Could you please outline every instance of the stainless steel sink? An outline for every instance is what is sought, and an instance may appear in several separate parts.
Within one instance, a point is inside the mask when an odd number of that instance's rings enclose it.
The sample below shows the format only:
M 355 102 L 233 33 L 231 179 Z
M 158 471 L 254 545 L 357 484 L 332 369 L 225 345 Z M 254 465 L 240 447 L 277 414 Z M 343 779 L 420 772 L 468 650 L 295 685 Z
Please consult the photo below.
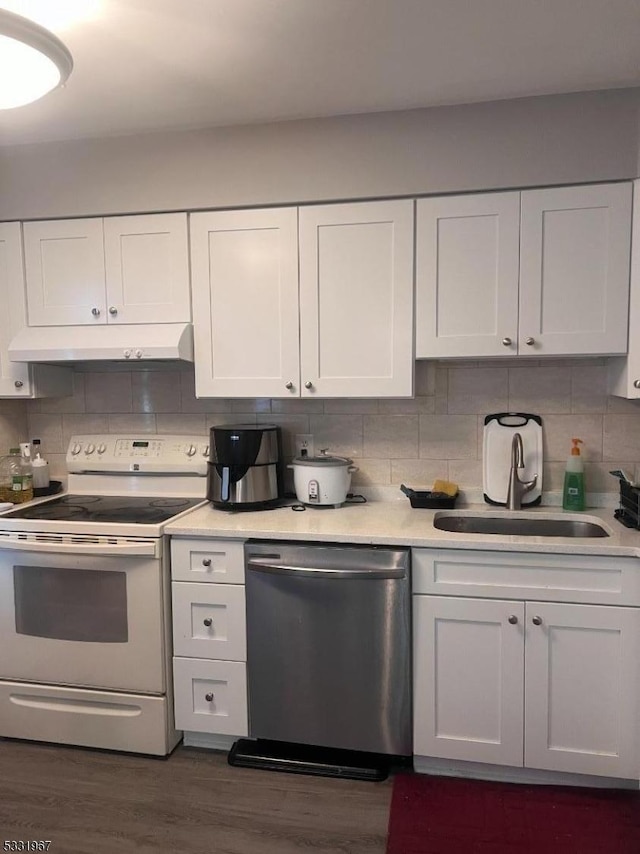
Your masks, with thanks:
M 434 520 L 434 528 L 455 533 L 476 534 L 497 534 L 514 536 L 587 538 L 601 538 L 610 536 L 605 528 L 594 522 L 570 519 L 554 519 L 523 517 L 451 514 L 451 515 L 438 514 Z

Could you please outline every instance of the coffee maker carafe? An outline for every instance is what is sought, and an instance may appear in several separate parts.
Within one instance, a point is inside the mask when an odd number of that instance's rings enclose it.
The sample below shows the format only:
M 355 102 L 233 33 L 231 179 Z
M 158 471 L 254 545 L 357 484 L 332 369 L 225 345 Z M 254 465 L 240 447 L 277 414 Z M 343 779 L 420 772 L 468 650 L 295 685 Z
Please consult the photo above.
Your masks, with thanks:
M 238 424 L 215 426 L 210 429 L 210 459 L 208 466 L 207 498 L 217 507 L 223 509 L 261 509 L 275 505 L 283 495 L 283 483 L 281 441 L 281 430 L 278 426 Z

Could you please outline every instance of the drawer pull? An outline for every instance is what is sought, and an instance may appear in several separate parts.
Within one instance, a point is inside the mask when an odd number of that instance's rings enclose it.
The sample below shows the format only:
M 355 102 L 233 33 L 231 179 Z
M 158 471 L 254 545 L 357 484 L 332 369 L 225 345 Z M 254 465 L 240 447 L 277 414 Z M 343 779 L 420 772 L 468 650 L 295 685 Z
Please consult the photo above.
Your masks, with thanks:
M 214 698 L 214 694 L 212 693 L 207 693 L 205 696 L 205 700 L 210 703 L 213 702 Z
M 203 566 L 208 567 L 212 566 L 211 565 L 211 559 L 209 558 L 204 558 L 202 561 Z
M 212 618 L 208 617 L 203 620 L 203 624 L 207 627 L 211 627 L 212 625 Z
M 515 615 L 510 615 L 508 618 L 508 622 L 513 625 L 516 625 L 518 622 L 518 617 Z
M 543 621 L 542 617 L 538 616 L 534 616 L 532 619 L 533 624 L 537 626 L 538 626 L 542 625 Z

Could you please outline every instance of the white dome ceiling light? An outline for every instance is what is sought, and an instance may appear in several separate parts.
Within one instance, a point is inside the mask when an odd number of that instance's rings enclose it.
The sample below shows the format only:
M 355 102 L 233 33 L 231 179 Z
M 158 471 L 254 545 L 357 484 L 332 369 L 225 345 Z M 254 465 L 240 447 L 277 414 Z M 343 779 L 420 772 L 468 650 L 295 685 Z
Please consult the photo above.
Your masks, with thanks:
M 64 44 L 50 31 L 30 20 L 7 10 L 0 8 L 0 109 L 8 109 L 25 105 L 38 99 L 66 82 L 73 67 L 72 56 Z

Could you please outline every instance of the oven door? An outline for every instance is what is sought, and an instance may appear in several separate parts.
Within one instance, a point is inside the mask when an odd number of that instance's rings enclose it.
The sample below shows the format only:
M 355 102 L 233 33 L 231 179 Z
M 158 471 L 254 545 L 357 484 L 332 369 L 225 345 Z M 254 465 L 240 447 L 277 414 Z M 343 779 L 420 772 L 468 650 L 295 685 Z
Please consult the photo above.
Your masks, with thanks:
M 165 650 L 161 540 L 60 535 L 18 534 L 1 532 L 0 546 L 0 679 L 162 694 L 165 690 Z

